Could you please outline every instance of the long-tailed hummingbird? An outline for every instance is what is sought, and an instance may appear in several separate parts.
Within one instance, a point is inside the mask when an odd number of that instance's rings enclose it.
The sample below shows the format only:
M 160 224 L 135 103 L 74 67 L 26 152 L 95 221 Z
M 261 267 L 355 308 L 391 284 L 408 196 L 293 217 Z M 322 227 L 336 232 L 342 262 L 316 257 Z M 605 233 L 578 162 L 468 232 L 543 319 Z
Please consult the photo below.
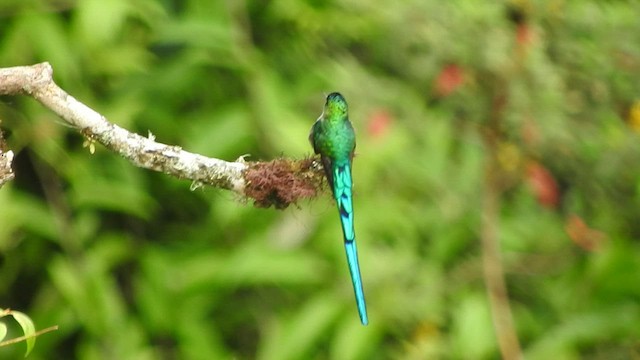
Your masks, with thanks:
M 354 290 L 358 312 L 363 325 L 368 325 L 368 319 L 361 275 L 359 267 L 354 226 L 354 216 L 352 198 L 352 175 L 351 168 L 356 143 L 354 129 L 348 117 L 348 106 L 346 100 L 340 93 L 334 92 L 327 96 L 323 112 L 313 126 L 310 133 L 309 138 L 316 154 L 320 154 L 325 174 L 337 204 L 341 222 L 348 264 Z

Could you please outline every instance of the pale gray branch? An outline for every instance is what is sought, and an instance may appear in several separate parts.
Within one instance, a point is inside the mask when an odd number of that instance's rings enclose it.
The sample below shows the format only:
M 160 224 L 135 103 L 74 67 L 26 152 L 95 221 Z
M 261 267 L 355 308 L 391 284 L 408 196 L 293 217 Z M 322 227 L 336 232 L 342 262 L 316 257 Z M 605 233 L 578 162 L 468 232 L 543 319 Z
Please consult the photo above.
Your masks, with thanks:
M 12 170 L 12 163 L 14 155 L 11 150 L 4 152 L 0 146 L 0 188 L 6 183 L 10 181 L 14 178 L 14 174 Z
M 245 187 L 244 173 L 248 167 L 243 161 L 229 162 L 184 151 L 179 147 L 155 142 L 152 136 L 144 137 L 130 132 L 110 122 L 106 118 L 66 93 L 53 80 L 53 71 L 51 65 L 45 62 L 36 65 L 5 68 L 0 69 L 0 95 L 16 95 L 21 94 L 31 96 L 76 128 L 91 141 L 96 141 L 132 162 L 136 166 L 165 173 L 176 177 L 235 191 L 243 194 Z
M 6 183 L 10 181 L 14 178 L 14 174 L 12 168 L 12 163 L 14 155 L 13 152 L 6 147 L 4 141 L 2 130 L 0 128 L 0 188 Z M 1 124 L 1 118 L 0 121 Z

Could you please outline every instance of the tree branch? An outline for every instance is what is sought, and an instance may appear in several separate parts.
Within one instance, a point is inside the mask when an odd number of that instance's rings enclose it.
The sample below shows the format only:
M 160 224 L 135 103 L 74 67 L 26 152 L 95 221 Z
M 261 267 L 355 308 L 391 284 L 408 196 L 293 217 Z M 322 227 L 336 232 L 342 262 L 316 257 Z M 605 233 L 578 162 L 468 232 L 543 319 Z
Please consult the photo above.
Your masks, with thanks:
M 499 181 L 495 177 L 500 170 L 492 156 L 486 165 L 482 207 L 481 230 L 480 234 L 482 250 L 483 273 L 494 325 L 494 329 L 503 360 L 515 360 L 522 359 L 522 353 L 516 331 L 510 306 L 504 271 L 499 238 L 499 215 L 501 199 L 501 191 Z
M 9 151 L 5 152 L 0 149 L 0 188 L 6 183 L 14 179 L 14 174 L 12 170 L 13 152 L 9 150 Z
M 241 158 L 235 162 L 229 162 L 184 151 L 180 147 L 155 142 L 153 136 L 145 137 L 130 132 L 110 122 L 103 116 L 69 95 L 53 81 L 53 70 L 50 64 L 46 62 L 34 65 L 5 68 L 0 69 L 0 95 L 29 95 L 54 112 L 71 125 L 79 130 L 91 142 L 96 141 L 127 159 L 136 166 L 165 173 L 183 179 L 188 179 L 200 184 L 204 184 L 230 190 L 254 199 L 256 205 L 263 207 L 273 205 L 281 209 L 300 199 L 315 196 L 319 187 L 318 176 L 313 174 L 321 174 L 313 160 L 292 161 L 283 167 L 283 159 L 272 162 L 264 162 L 256 163 L 246 162 Z M 259 179 L 265 172 L 271 175 L 271 182 L 261 182 L 257 192 L 252 182 L 246 179 Z M 269 164 L 277 165 L 277 169 L 273 169 Z M 255 196 L 265 196 L 260 199 Z M 3 153 L 0 153 L 1 162 Z
M 499 80 L 490 82 L 496 86 L 491 88 L 493 95 L 490 117 L 482 132 L 487 152 L 483 190 L 481 226 L 480 233 L 482 253 L 483 273 L 495 332 L 502 358 L 506 360 L 519 360 L 523 358 L 522 352 L 511 310 L 504 270 L 499 235 L 500 209 L 504 189 L 511 185 L 513 180 L 500 164 L 500 142 L 504 141 L 501 124 L 507 97 L 502 91 L 507 87 Z
M 12 151 L 8 150 L 7 151 L 8 147 L 6 147 L 3 136 L 2 130 L 0 128 L 0 188 L 6 183 L 14 178 L 14 174 L 12 170 L 12 163 L 14 155 Z

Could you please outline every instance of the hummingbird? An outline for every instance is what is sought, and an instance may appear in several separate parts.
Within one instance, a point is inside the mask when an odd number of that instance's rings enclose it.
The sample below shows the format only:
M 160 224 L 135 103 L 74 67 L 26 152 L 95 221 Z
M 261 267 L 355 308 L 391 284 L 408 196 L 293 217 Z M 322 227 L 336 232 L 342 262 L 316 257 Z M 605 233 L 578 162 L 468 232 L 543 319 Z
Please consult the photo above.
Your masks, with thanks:
M 337 204 L 340 218 L 349 269 L 354 290 L 358 312 L 362 325 L 368 325 L 368 319 L 361 275 L 359 267 L 354 226 L 354 216 L 352 200 L 352 161 L 356 144 L 354 129 L 348 117 L 348 106 L 344 97 L 340 93 L 334 92 L 327 96 L 322 114 L 313 125 L 309 136 L 309 140 L 314 149 L 315 155 L 319 153 L 327 180 Z

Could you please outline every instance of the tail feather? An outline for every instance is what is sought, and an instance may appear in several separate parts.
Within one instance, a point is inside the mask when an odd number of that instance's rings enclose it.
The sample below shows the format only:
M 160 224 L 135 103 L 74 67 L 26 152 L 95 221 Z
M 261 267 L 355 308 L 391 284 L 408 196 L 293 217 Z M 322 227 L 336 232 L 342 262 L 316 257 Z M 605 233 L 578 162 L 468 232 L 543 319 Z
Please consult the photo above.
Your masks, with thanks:
M 333 171 L 333 190 L 336 200 L 340 216 L 341 223 L 344 236 L 344 241 L 349 269 L 356 298 L 356 302 L 362 325 L 368 325 L 368 320 L 362 280 L 360 272 L 355 240 L 354 219 L 352 200 L 352 184 L 350 162 L 345 164 L 335 164 Z
M 365 299 L 361 275 L 360 272 L 358 260 L 356 242 L 354 241 L 345 241 L 345 246 L 349 268 L 356 299 L 357 308 L 362 325 L 368 325 L 368 319 Z

